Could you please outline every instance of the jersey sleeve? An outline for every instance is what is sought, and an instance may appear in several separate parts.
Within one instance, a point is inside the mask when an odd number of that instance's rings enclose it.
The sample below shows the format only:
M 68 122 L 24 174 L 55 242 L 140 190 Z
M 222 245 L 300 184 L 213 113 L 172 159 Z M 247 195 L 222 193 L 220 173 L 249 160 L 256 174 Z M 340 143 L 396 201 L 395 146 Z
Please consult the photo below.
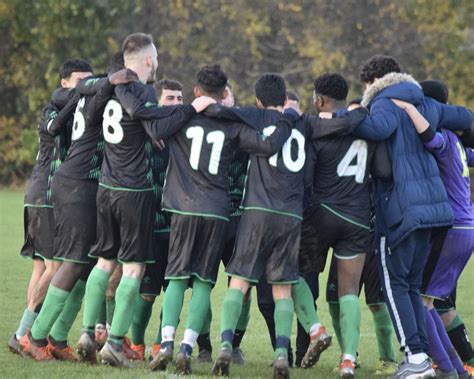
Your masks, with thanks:
M 102 80 L 96 94 L 92 98 L 88 104 L 85 117 L 87 125 L 92 126 L 96 126 L 100 124 L 102 120 L 105 107 L 108 101 L 112 96 L 114 92 L 114 87 L 107 78 L 103 78 L 106 80 Z
M 473 121 L 472 116 L 472 112 L 466 108 L 459 106 L 444 104 L 434 101 L 433 102 L 438 109 L 440 118 L 437 127 L 438 130 L 442 128 L 454 131 L 466 131 L 471 129 L 471 125 Z
M 250 127 L 245 124 L 242 125 L 239 135 L 239 147 L 246 152 L 259 156 L 270 156 L 278 152 L 291 135 L 291 130 L 295 122 L 299 116 L 289 112 L 285 111 L 280 118 L 273 133 L 267 137 L 261 132 L 259 132 Z
M 248 106 L 246 107 L 226 107 L 220 104 L 212 104 L 206 109 L 204 113 L 206 116 L 228 120 L 246 124 L 251 127 L 257 130 L 261 123 L 262 117 L 262 110 L 257 108 Z
M 376 101 L 372 106 L 370 110 L 370 114 L 355 128 L 354 133 L 357 136 L 366 139 L 376 141 L 381 141 L 390 137 L 396 130 L 397 126 L 401 124 L 400 115 L 402 110 L 395 105 L 390 99 L 383 98 Z
M 472 148 L 466 147 L 465 149 L 467 161 L 468 166 L 470 167 L 474 167 L 474 151 Z
M 344 116 L 331 119 L 323 119 L 316 116 L 306 116 L 307 124 L 310 132 L 309 134 L 311 139 L 314 140 L 321 138 L 339 136 L 350 134 L 354 129 L 358 125 L 367 117 L 367 110 L 364 108 L 358 108 L 349 112 Z
M 108 78 L 105 76 L 99 76 L 97 77 L 91 77 L 80 80 L 76 85 L 76 90 L 79 94 L 84 95 L 94 95 L 103 87 L 104 83 L 109 82 Z
M 58 135 L 61 131 L 67 125 L 67 121 L 72 117 L 76 107 L 79 99 L 79 95 L 75 94 L 67 103 L 55 117 L 50 119 L 46 123 L 46 129 L 48 133 L 54 136 Z

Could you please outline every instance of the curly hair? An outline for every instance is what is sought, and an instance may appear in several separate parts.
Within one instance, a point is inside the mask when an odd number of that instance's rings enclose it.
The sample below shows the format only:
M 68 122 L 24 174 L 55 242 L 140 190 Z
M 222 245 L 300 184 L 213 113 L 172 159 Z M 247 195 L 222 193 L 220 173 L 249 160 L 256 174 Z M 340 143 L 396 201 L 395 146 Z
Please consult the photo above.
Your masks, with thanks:
M 335 100 L 341 101 L 346 99 L 348 92 L 349 88 L 347 83 L 343 76 L 337 73 L 331 74 L 327 73 L 316 78 L 314 82 L 314 90 L 316 94 L 322 95 L 326 96 Z
M 286 93 L 286 85 L 284 80 L 281 76 L 277 74 L 273 74 L 269 73 L 261 76 L 257 81 L 255 85 L 255 95 L 260 101 L 264 107 L 275 106 L 283 106 L 285 103 L 287 94 Z
M 213 64 L 204 66 L 200 69 L 196 76 L 198 85 L 203 90 L 209 94 L 217 95 L 218 96 L 222 95 L 225 89 L 228 82 L 228 77 L 219 64 Z
M 375 79 L 380 78 L 384 76 L 389 73 L 396 72 L 402 72 L 399 64 L 393 57 L 389 56 L 379 55 L 375 55 L 368 60 L 362 67 L 360 73 L 360 78 L 361 82 L 366 83 L 372 83 Z

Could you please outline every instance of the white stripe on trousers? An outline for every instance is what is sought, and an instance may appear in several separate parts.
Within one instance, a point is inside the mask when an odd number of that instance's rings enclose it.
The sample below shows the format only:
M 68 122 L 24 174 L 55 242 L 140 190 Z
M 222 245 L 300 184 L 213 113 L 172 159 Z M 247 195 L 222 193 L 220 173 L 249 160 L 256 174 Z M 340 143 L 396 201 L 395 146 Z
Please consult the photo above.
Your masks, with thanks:
M 411 353 L 410 349 L 408 345 L 406 345 L 406 337 L 401 323 L 399 314 L 394 300 L 390 282 L 390 278 L 386 264 L 386 257 L 385 253 L 386 241 L 386 237 L 381 237 L 380 244 L 381 261 L 382 265 L 384 281 L 389 304 L 392 310 L 395 319 L 396 327 L 400 336 L 400 344 L 404 349 L 406 353 L 410 355 Z

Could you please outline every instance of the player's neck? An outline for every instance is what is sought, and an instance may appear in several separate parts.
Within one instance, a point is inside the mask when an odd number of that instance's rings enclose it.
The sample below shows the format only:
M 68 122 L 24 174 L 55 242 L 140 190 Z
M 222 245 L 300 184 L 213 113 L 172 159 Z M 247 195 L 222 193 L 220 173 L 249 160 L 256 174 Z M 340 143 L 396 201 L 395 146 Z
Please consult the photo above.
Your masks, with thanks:
M 275 110 L 281 113 L 282 113 L 284 109 L 283 106 L 269 106 L 265 108 L 265 109 L 271 110 Z
M 136 73 L 138 77 L 141 82 L 146 83 L 148 79 L 149 73 L 149 72 L 148 68 L 143 65 L 139 64 L 135 64 L 134 62 L 130 62 L 125 64 L 125 68 L 132 70 Z
M 327 104 L 327 106 L 324 110 L 324 112 L 334 113 L 342 109 L 346 108 L 346 104 L 345 101 L 332 101 L 331 103 Z M 323 111 L 322 109 L 321 111 Z

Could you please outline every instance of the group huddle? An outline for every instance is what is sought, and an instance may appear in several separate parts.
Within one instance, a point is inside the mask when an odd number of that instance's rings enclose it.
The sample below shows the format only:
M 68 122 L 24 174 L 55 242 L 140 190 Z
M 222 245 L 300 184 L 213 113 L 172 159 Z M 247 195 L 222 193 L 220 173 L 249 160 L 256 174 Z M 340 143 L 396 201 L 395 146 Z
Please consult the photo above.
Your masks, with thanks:
M 190 375 L 193 347 L 198 344 L 197 362 L 211 362 L 211 294 L 222 261 L 230 281 L 220 311 L 221 344 L 213 361 L 212 376 L 229 376 L 231 363 L 245 364 L 240 344 L 250 319 L 251 287 L 256 287 L 259 308 L 266 321 L 274 351 L 273 378 L 289 378 L 291 367 L 311 368 L 331 344 L 332 336 L 319 320 L 315 305 L 319 292 L 318 276 L 324 270 L 329 249 L 333 250 L 326 293 L 334 332 L 341 351 L 338 373 L 343 379 L 356 377 L 360 321 L 359 293 L 363 284 L 373 318 L 380 360 L 374 374 L 399 378 L 470 378 L 474 365 L 474 354 L 461 318 L 455 311 L 456 284 L 474 249 L 474 220 L 471 209 L 469 167 L 474 165 L 472 115 L 467 108 L 447 104 L 448 88 L 436 79 L 420 82 L 402 71 L 394 57 L 374 56 L 363 65 L 359 76 L 365 87 L 363 97 L 347 104 L 348 84 L 340 74 L 325 74 L 314 80 L 313 100 L 317 117 L 300 111 L 298 94 L 287 90 L 283 77 L 264 73 L 255 84 L 256 106 L 235 106 L 232 86 L 224 70 L 217 64 L 202 67 L 197 74 L 193 103 L 183 105 L 182 84 L 166 78 L 152 85 L 158 65 L 157 50 L 150 35 L 135 33 L 123 40 L 122 51 L 112 57 L 107 75 L 94 75 L 91 65 L 82 59 L 67 60 L 60 68 L 61 84 L 42 111 L 38 127 L 39 151 L 25 197 L 25 243 L 20 254 L 33 258 L 33 271 L 28 289 L 27 304 L 18 328 L 9 341 L 10 351 L 39 360 L 81 361 L 130 368 L 132 360 L 146 360 L 145 335 L 155 299 L 164 290 L 158 335 L 150 351 L 149 370 L 165 371 L 174 359 L 177 374 Z M 83 322 L 76 353 L 68 344 L 68 334 L 83 302 Z M 295 362 L 290 344 L 294 312 L 299 322 Z M 392 339 L 394 329 L 405 357 L 398 366 Z M 184 328 L 184 337 L 175 356 L 174 339 L 179 322 Z M 185 292 L 190 287 L 192 294 L 187 315 L 181 314 Z

